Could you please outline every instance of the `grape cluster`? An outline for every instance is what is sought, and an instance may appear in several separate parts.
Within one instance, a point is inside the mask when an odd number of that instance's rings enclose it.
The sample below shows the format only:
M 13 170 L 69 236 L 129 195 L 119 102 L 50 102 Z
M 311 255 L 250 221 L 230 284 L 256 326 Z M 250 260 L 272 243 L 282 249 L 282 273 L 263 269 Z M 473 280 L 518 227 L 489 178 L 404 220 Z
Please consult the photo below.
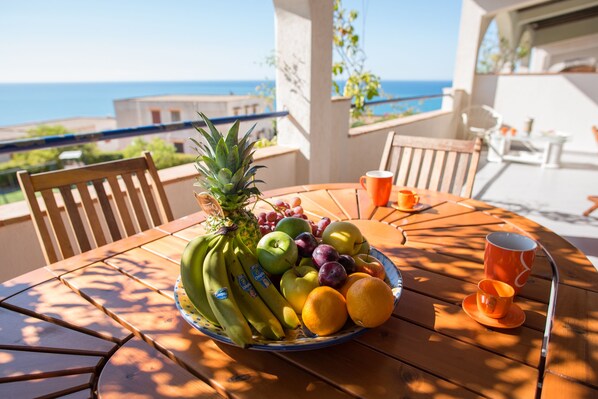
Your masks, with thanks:
M 301 205 L 301 199 L 298 197 L 293 197 L 287 202 L 281 199 L 276 200 L 274 203 L 275 210 L 268 212 L 262 212 L 258 214 L 258 222 L 261 234 L 265 235 L 273 231 L 279 221 L 286 217 L 295 217 L 304 219 L 308 221 L 311 227 L 313 236 L 321 237 L 323 231 L 331 222 L 330 218 L 325 217 L 320 220 L 317 224 L 307 218 Z

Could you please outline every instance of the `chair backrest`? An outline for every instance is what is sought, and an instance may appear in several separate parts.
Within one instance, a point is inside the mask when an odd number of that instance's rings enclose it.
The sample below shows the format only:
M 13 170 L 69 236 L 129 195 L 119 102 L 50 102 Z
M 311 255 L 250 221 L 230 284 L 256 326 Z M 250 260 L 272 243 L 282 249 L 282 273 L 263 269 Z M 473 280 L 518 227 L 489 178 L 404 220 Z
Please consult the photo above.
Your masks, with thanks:
M 414 187 L 450 193 L 470 199 L 481 150 L 482 141 L 479 137 L 471 141 L 467 140 L 441 139 L 424 137 L 402 136 L 390 131 L 388 135 L 379 170 L 387 170 L 394 173 L 394 185 Z
M 102 163 L 76 168 L 47 172 L 31 175 L 26 171 L 17 172 L 18 180 L 29 207 L 37 235 L 47 262 L 52 263 L 109 243 L 172 220 L 173 215 L 150 153 L 146 151 L 142 157 Z M 40 193 L 50 227 L 47 226 L 36 192 Z M 60 205 L 64 206 L 67 224 L 61 214 Z M 112 202 L 107 193 L 111 192 Z
M 485 105 L 474 105 L 465 109 L 461 114 L 463 123 L 466 133 L 472 136 L 483 137 L 499 129 L 502 124 L 502 116 L 497 111 L 490 107 Z

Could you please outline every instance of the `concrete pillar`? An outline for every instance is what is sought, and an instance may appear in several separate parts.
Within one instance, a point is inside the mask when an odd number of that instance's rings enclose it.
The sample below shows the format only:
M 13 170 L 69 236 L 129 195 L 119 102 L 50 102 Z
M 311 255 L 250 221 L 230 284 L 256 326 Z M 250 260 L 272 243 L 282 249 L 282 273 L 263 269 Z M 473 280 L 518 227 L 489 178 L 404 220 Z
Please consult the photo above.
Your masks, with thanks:
M 301 154 L 298 159 L 296 184 L 334 181 L 337 177 L 332 167 L 337 156 L 332 128 L 331 78 L 333 26 L 333 0 L 274 0 L 276 24 L 276 101 L 278 110 L 288 110 L 291 116 L 278 120 L 278 142 L 282 145 L 299 147 Z

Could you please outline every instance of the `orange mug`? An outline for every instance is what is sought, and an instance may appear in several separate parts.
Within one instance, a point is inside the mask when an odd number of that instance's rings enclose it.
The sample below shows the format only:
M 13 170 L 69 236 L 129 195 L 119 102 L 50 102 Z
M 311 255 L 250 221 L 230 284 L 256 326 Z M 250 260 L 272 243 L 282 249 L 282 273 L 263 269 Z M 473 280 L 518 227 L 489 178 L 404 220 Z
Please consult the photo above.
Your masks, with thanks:
M 411 209 L 419 203 L 419 196 L 414 192 L 410 190 L 400 190 L 398 194 L 398 207 L 405 209 Z
M 361 176 L 360 181 L 361 186 L 366 190 L 370 198 L 375 206 L 386 206 L 389 200 L 392 187 L 392 183 L 393 173 L 388 171 L 377 170 L 367 172 L 365 176 Z
M 513 287 L 506 283 L 497 280 L 485 279 L 478 283 L 478 290 L 476 296 L 478 310 L 488 317 L 496 319 L 505 317 L 507 314 L 513 302 L 513 298 L 515 294 Z
M 525 236 L 516 233 L 502 232 L 495 232 L 487 235 L 485 247 L 484 262 L 485 274 L 486 278 L 499 280 L 513 286 L 516 295 L 525 284 L 530 274 L 532 265 L 534 261 L 537 244 L 534 240 Z

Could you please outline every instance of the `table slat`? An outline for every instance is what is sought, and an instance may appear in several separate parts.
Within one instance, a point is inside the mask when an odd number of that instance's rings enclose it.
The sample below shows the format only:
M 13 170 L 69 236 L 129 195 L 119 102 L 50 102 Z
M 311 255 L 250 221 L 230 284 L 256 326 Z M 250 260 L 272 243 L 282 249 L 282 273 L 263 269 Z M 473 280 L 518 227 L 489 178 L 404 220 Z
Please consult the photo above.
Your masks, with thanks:
M 93 378 L 93 374 L 78 374 L 74 375 L 62 376 L 51 378 L 44 378 L 4 383 L 0 384 L 0 397 L 7 399 L 17 399 L 50 396 L 61 396 L 90 387 Z

